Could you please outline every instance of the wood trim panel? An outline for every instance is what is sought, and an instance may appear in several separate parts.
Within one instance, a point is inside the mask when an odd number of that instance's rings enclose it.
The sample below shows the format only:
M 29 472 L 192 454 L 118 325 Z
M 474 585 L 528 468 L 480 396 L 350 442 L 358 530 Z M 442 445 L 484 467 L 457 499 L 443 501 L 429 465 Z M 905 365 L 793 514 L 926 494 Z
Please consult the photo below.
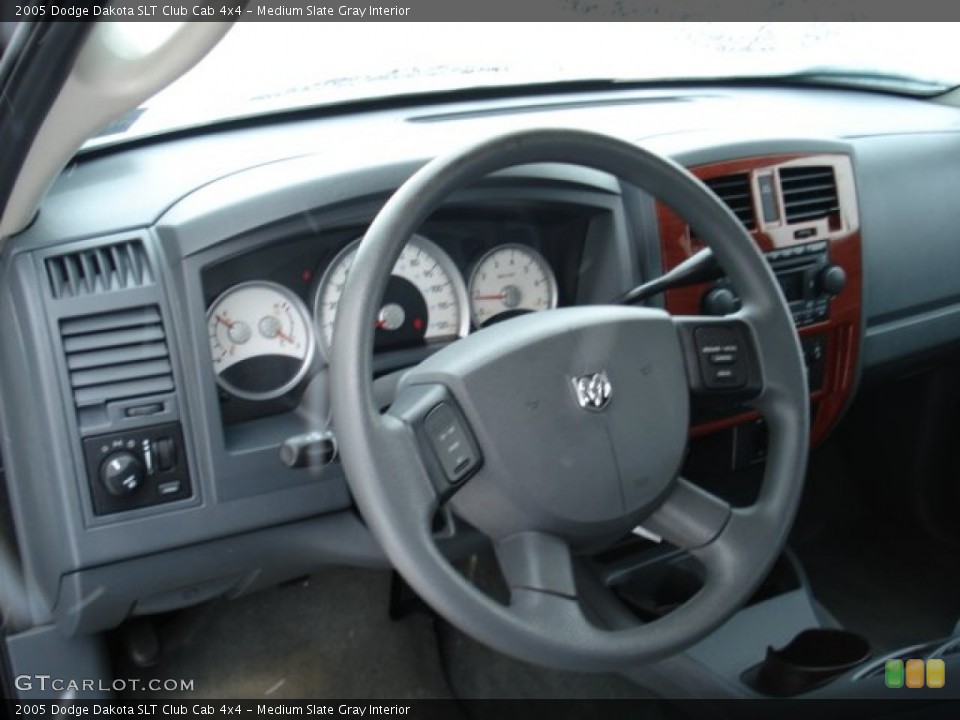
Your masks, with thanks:
M 822 335 L 826 338 L 826 356 L 822 389 L 810 395 L 814 410 L 811 441 L 814 445 L 822 441 L 836 423 L 850 399 L 854 388 L 860 350 L 862 289 L 861 240 L 852 165 L 847 155 L 784 155 L 747 158 L 691 168 L 692 172 L 702 180 L 745 172 L 750 175 L 756 207 L 758 177 L 772 172 L 777 183 L 777 168 L 828 164 L 834 166 L 840 211 L 833 217 L 789 225 L 781 220 L 770 222 L 756 216 L 757 229 L 750 234 L 763 252 L 827 239 L 831 263 L 842 266 L 847 276 L 846 287 L 831 300 L 828 321 L 799 328 L 800 337 Z M 704 246 L 691 233 L 689 226 L 665 204 L 657 203 L 657 213 L 660 235 L 663 271 L 667 271 Z M 665 308 L 673 314 L 692 315 L 701 314 L 701 300 L 710 285 L 702 284 L 668 291 Z M 757 413 L 748 413 L 691 427 L 691 435 L 698 437 L 755 419 Z M 777 198 L 780 219 L 786 217 L 778 187 Z

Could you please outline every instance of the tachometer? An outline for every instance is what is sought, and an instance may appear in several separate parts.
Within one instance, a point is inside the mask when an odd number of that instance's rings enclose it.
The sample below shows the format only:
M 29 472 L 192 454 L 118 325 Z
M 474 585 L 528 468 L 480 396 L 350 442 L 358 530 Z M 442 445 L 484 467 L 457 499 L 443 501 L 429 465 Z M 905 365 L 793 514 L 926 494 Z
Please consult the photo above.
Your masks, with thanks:
M 254 281 L 236 285 L 228 289 L 213 302 L 207 314 L 211 350 L 217 381 L 228 392 L 238 397 L 253 400 L 266 400 L 280 396 L 294 388 L 307 372 L 314 355 L 316 344 L 308 311 L 301 300 L 287 288 L 272 282 Z
M 422 236 L 414 236 L 403 249 L 393 269 L 377 318 L 375 330 L 375 349 L 379 351 L 421 345 L 427 342 L 463 337 L 470 330 L 465 288 L 462 277 L 449 255 L 435 244 Z M 359 245 L 359 239 L 338 254 L 324 273 L 315 295 L 314 310 L 322 347 L 326 352 L 330 348 L 337 308 L 346 279 Z
M 477 328 L 482 327 L 494 320 L 499 321 L 522 313 L 556 308 L 557 300 L 557 286 L 554 273 L 544 258 L 532 248 L 516 244 L 505 244 L 495 248 L 482 257 L 473 269 L 469 285 L 469 292 L 472 319 Z

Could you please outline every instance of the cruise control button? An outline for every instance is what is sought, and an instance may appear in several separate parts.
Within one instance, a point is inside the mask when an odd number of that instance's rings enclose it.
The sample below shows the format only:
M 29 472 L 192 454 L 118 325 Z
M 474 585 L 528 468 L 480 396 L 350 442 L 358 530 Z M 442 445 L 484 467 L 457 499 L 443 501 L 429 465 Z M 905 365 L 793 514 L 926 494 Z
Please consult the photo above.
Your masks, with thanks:
M 477 455 L 465 429 L 453 409 L 447 403 L 441 403 L 427 415 L 424 424 L 428 437 L 448 482 L 452 484 L 459 482 L 473 468 L 477 461 Z
M 731 367 L 722 367 L 713 369 L 708 379 L 708 386 L 713 387 L 739 387 L 745 383 L 745 379 L 741 368 L 736 365 Z
M 697 328 L 693 333 L 698 352 L 701 378 L 706 390 L 727 390 L 743 387 L 747 381 L 746 362 L 740 349 L 740 338 L 736 330 L 731 327 L 714 326 Z

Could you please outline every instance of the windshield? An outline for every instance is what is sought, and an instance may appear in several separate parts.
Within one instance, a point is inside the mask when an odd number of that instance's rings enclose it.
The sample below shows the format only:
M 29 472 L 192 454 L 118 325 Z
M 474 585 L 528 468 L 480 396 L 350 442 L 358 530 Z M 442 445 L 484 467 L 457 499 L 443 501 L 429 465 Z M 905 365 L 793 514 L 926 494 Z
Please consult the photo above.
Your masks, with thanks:
M 108 128 L 86 145 L 100 145 L 175 129 L 296 108 L 324 106 L 410 94 L 584 80 L 650 82 L 697 79 L 790 77 L 807 82 L 846 83 L 921 95 L 938 94 L 960 83 L 960 63 L 952 52 L 958 28 L 956 23 L 444 23 L 240 22 L 198 66 L 126 118 Z M 175 23 L 120 23 L 135 41 L 151 42 L 150 33 L 172 31 Z

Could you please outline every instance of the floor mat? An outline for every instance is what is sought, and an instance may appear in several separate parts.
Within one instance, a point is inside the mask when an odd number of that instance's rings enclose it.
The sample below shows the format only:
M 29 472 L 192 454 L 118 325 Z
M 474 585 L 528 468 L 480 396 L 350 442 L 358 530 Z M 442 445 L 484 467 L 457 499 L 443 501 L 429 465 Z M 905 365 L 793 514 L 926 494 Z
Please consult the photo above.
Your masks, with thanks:
M 599 699 L 644 699 L 654 697 L 627 680 L 614 675 L 574 673 L 548 669 L 515 660 L 477 642 L 444 623 L 439 628 L 442 652 L 450 683 L 456 695 L 464 700 L 490 698 L 515 699 L 551 699 L 574 700 Z M 558 717 L 557 712 L 562 712 L 562 707 L 553 707 L 550 711 L 551 717 Z M 583 707 L 577 706 L 577 717 L 583 717 Z M 498 714 L 510 709 L 498 706 Z M 602 713 L 604 708 L 597 706 L 598 713 Z
M 394 622 L 388 616 L 390 572 L 354 569 L 328 569 L 296 584 L 283 586 L 230 601 L 217 602 L 179 613 L 162 625 L 161 638 L 165 650 L 158 664 L 145 670 L 131 666 L 118 669 L 118 677 L 193 679 L 194 692 L 180 697 L 268 699 L 301 698 L 384 699 L 451 698 L 439 661 L 434 620 L 420 613 Z M 149 693 L 149 698 L 176 697 L 173 693 Z

